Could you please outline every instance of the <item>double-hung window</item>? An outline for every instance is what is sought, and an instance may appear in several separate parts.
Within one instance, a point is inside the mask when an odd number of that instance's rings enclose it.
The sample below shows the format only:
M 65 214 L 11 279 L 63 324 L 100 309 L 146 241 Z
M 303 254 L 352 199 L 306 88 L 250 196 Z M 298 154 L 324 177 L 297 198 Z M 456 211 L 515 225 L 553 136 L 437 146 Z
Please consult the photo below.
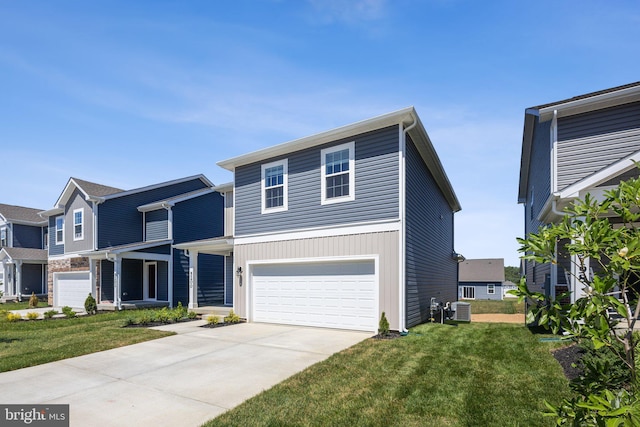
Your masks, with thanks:
M 55 226 L 56 224 L 55 233 L 55 243 L 58 244 L 63 244 L 64 242 L 64 216 L 58 216 L 55 220 Z
M 84 226 L 84 211 L 81 207 L 80 209 L 75 209 L 73 212 L 74 237 L 74 241 L 83 240 L 84 234 L 83 236 Z
M 7 247 L 8 245 L 8 239 L 7 228 L 5 227 L 1 228 L 0 229 L 0 247 Z
M 327 204 L 353 200 L 355 199 L 354 142 L 350 142 L 321 150 L 321 204 Z
M 288 207 L 288 159 L 278 161 L 262 165 L 262 177 L 261 181 L 262 193 L 262 213 L 268 213 L 282 211 L 286 211 Z
M 488 284 L 487 287 L 487 294 L 491 294 L 489 295 L 495 294 L 495 284 Z

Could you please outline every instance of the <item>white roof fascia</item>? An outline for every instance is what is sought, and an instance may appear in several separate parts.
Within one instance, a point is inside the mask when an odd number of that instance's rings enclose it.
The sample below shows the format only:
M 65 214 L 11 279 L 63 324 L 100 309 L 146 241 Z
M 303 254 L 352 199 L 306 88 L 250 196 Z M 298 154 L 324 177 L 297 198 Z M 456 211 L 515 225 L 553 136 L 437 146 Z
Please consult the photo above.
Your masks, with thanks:
M 417 115 L 413 107 L 408 107 L 397 111 L 337 128 L 327 131 L 306 137 L 287 142 L 229 159 L 217 162 L 219 166 L 230 171 L 234 171 L 235 167 L 257 162 L 270 158 L 275 157 L 297 151 L 345 138 L 387 126 L 396 125 L 401 122 L 412 123 L 414 119 Z
M 597 109 L 601 109 L 613 106 L 635 101 L 640 99 L 640 86 L 636 86 L 627 88 L 590 97 L 553 105 L 539 109 L 540 121 L 546 121 L 552 118 L 554 110 L 558 110 L 558 117 L 573 115 Z
M 634 162 L 640 162 L 640 151 L 637 151 L 629 156 L 592 175 L 585 178 L 560 191 L 560 199 L 579 197 L 580 192 L 599 185 L 604 182 L 637 166 Z
M 49 217 L 56 215 L 62 214 L 64 211 L 64 209 L 60 207 L 56 208 L 54 208 L 49 210 L 43 211 L 38 213 L 40 216 L 48 218 Z
M 214 190 L 221 193 L 229 191 L 234 189 L 234 182 L 229 182 L 227 183 L 221 184 L 217 186 L 214 187 Z

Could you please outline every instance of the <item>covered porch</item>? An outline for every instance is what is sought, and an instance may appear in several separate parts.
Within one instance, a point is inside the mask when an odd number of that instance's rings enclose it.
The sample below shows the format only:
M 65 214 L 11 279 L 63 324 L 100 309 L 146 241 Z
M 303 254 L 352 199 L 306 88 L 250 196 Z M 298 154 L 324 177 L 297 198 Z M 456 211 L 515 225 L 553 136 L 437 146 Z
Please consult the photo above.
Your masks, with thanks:
M 233 238 L 228 236 L 222 237 L 188 242 L 177 244 L 173 246 L 176 250 L 183 251 L 188 258 L 188 308 L 198 312 L 207 313 L 217 306 L 208 303 L 200 304 L 203 300 L 204 288 L 199 282 L 204 279 L 200 270 L 199 261 L 202 255 L 213 255 L 223 257 L 224 261 L 223 275 L 222 279 L 223 287 L 222 307 L 233 307 L 233 286 L 235 273 L 233 255 Z
M 27 298 L 33 293 L 40 297 L 47 295 L 47 250 L 27 248 L 11 248 L 5 247 L 0 250 L 0 289 L 3 301 Z
M 89 258 L 92 281 L 91 290 L 97 301 L 100 309 L 107 310 L 111 309 L 116 310 L 151 307 L 173 306 L 173 273 L 173 262 L 171 244 L 171 240 L 162 240 L 153 242 L 143 242 L 112 247 L 100 250 L 83 253 L 82 255 Z

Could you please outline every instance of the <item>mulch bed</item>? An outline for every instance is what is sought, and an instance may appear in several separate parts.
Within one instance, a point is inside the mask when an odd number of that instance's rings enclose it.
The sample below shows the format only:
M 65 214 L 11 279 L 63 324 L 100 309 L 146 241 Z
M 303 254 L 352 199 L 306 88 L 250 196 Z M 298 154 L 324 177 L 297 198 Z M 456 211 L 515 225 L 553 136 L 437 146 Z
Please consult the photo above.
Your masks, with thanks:
M 385 334 L 379 334 L 375 335 L 371 338 L 381 340 L 392 340 L 398 338 L 402 336 L 399 332 L 395 331 L 391 331 Z
M 562 367 L 565 375 L 569 380 L 573 380 L 581 375 L 583 371 L 581 367 L 580 361 L 584 352 L 578 345 L 574 344 L 573 345 L 554 350 L 552 353 L 554 357 Z
M 223 322 L 215 324 L 211 323 L 207 323 L 203 325 L 202 325 L 199 327 L 206 328 L 216 328 L 221 327 L 230 326 L 242 323 L 246 323 L 246 321 L 242 320 L 241 321 L 232 323 L 225 323 Z
M 201 320 L 199 319 L 191 319 L 185 318 L 187 319 L 183 319 L 176 322 L 151 322 L 144 324 L 138 324 L 134 323 L 124 326 L 127 328 L 144 328 L 162 326 L 174 324 L 179 323 L 184 323 L 193 321 L 197 320 Z

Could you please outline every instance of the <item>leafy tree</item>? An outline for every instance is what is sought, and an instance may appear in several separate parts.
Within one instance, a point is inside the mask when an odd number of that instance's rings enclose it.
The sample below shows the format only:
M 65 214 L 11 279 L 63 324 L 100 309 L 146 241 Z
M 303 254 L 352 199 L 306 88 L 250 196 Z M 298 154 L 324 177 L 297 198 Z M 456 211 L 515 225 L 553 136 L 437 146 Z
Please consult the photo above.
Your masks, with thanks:
M 519 267 L 507 266 L 505 266 L 504 269 L 505 276 L 505 280 L 510 281 L 514 283 L 518 283 L 520 281 L 521 277 L 520 271 Z
M 590 341 L 597 359 L 590 359 L 585 373 L 571 385 L 576 395 L 557 406 L 547 403 L 548 415 L 556 417 L 557 425 L 630 426 L 640 425 L 640 401 L 638 397 L 638 380 L 636 357 L 639 336 L 633 332 L 640 310 L 638 281 L 640 268 L 640 179 L 632 179 L 605 193 L 604 199 L 600 201 L 588 195 L 568 207 L 561 222 L 543 227 L 519 241 L 523 258 L 537 262 L 557 264 L 559 252 L 570 255 L 575 265 L 573 276 L 582 287 L 582 296 L 572 304 L 565 304 L 567 293 L 553 299 L 540 293 L 529 291 L 523 278 L 517 291 L 511 291 L 522 300 L 527 298 L 537 304 L 527 313 L 527 323 L 534 322 L 557 333 L 563 332 L 578 342 Z M 609 375 L 613 367 L 623 373 L 614 376 Z

